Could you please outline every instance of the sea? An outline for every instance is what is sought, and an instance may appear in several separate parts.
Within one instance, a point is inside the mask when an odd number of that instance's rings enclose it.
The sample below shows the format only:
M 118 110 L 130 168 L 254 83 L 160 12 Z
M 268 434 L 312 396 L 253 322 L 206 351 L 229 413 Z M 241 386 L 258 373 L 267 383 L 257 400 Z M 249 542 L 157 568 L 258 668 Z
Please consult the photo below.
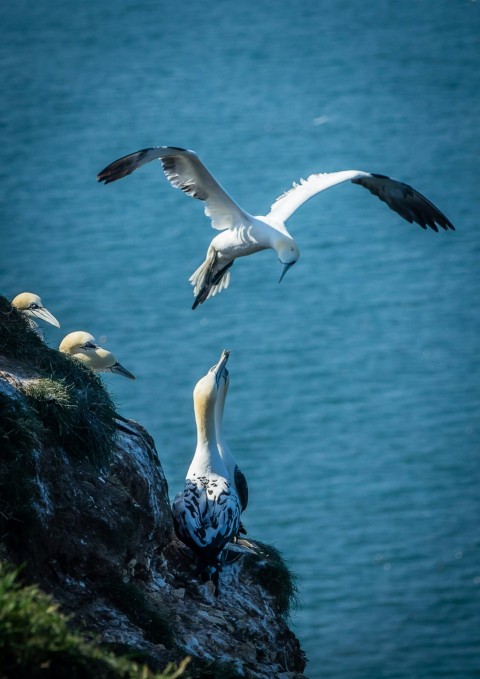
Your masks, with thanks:
M 134 382 L 109 373 L 103 378 L 121 413 L 142 423 L 154 437 L 172 496 L 180 489 L 195 448 L 192 389 L 227 348 L 231 383 L 225 413 L 225 434 L 250 487 L 250 505 L 242 518 L 250 536 L 279 548 L 297 577 L 298 594 L 289 620 L 308 657 L 306 673 L 310 679 L 468 679 L 480 676 L 480 339 L 480 229 L 479 218 L 480 2 L 469 0 L 289 0 L 117 1 L 17 0 L 0 6 L 0 59 L 3 85 L 0 100 L 0 292 L 10 298 L 23 291 L 36 292 L 61 323 L 60 329 L 45 325 L 45 341 L 54 348 L 69 331 L 88 330 L 138 379 Z M 99 185 L 95 175 L 115 158 L 156 144 L 194 149 L 233 198 L 250 214 L 266 214 L 277 196 L 311 173 L 356 169 L 385 174 L 415 186 L 449 217 L 457 231 L 435 233 L 408 223 L 360 186 L 345 183 L 311 199 L 287 223 L 301 251 L 301 257 L 279 285 L 281 266 L 272 250 L 236 261 L 229 289 L 192 311 L 193 295 L 188 278 L 202 261 L 214 233 L 200 203 L 171 188 L 155 162 L 113 185 Z

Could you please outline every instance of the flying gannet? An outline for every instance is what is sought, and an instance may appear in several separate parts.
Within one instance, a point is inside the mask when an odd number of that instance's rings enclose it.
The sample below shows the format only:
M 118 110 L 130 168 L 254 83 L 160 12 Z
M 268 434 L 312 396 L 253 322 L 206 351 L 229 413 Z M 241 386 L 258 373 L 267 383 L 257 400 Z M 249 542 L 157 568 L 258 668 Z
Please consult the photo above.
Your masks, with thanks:
M 95 338 L 89 333 L 82 331 L 77 331 L 69 334 L 63 339 L 59 347 L 59 351 L 68 354 L 81 361 L 96 371 L 117 373 L 133 380 L 137 378 L 120 364 L 112 353 L 98 346 L 95 342 Z
M 16 296 L 11 303 L 15 308 L 28 318 L 31 327 L 35 329 L 37 325 L 33 319 L 38 318 L 47 322 L 57 327 L 60 327 L 60 323 L 49 310 L 44 307 L 41 298 L 36 294 L 28 292 L 23 292 Z
M 194 151 L 173 147 L 156 147 L 141 150 L 118 159 L 109 165 L 97 175 L 97 180 L 107 184 L 122 178 L 150 161 L 157 159 L 161 160 L 165 175 L 172 185 L 189 195 L 205 202 L 205 214 L 211 219 L 212 227 L 223 232 L 213 238 L 207 251 L 206 259 L 190 278 L 194 291 L 195 299 L 193 309 L 210 297 L 228 287 L 230 280 L 230 269 L 235 259 L 269 248 L 275 250 L 282 265 L 281 281 L 289 268 L 298 260 L 300 253 L 294 240 L 285 227 L 285 223 L 300 206 L 321 191 L 347 181 L 365 187 L 411 224 L 415 222 L 425 229 L 429 227 L 438 232 L 437 225 L 446 230 L 455 228 L 451 222 L 425 197 L 407 184 L 384 175 L 354 170 L 347 170 L 333 173 L 313 174 L 280 196 L 273 204 L 267 216 L 253 216 L 243 210 L 226 192 L 206 168 Z
M 233 484 L 229 479 L 227 469 L 220 456 L 217 444 L 215 417 L 215 407 L 223 372 L 230 352 L 223 351 L 217 364 L 203 377 L 197 383 L 193 391 L 194 410 L 197 432 L 197 443 L 194 455 L 186 476 L 184 488 L 174 499 L 172 506 L 174 526 L 177 537 L 193 551 L 199 560 L 199 572 L 212 578 L 218 592 L 218 578 L 225 559 L 225 548 L 238 531 L 240 520 L 241 506 Z
M 229 387 L 230 380 L 229 371 L 224 368 L 218 391 L 215 413 L 216 434 L 219 453 L 227 469 L 229 479 L 233 482 L 240 502 L 242 513 L 248 505 L 248 487 L 246 479 L 243 473 L 239 468 L 234 458 L 230 448 L 225 439 L 223 432 L 223 418 L 225 402 Z

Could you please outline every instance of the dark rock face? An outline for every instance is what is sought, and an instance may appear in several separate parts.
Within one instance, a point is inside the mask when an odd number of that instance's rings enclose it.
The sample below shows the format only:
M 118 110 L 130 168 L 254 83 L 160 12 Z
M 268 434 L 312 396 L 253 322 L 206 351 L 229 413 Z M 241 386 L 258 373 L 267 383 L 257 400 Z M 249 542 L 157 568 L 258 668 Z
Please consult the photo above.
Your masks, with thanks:
M 196 577 L 194 561 L 186 548 L 177 542 L 173 534 L 167 483 L 152 438 L 138 423 L 120 419 L 114 447 L 108 460 L 99 465 L 88 458 L 72 457 L 67 449 L 42 442 L 25 453 L 24 472 L 28 482 L 28 507 L 17 516 L 14 512 L 2 529 L 2 555 L 15 563 L 25 563 L 25 576 L 55 596 L 65 611 L 73 616 L 73 624 L 87 636 L 96 636 L 117 651 L 140 653 L 153 668 L 163 668 L 167 662 L 190 655 L 193 659 L 188 671 L 194 676 L 242 676 L 255 678 L 294 677 L 303 672 L 305 661 L 298 641 L 288 627 L 275 595 L 263 587 L 256 571 L 265 567 L 265 556 L 243 556 L 225 568 L 221 576 L 219 597 L 214 597 L 212 583 L 203 583 Z M 5 402 L 23 404 L 29 380 L 36 376 L 23 361 L 21 365 L 0 356 L 0 394 Z M 0 441 L 0 466 L 5 463 L 1 441 L 11 446 L 7 426 Z

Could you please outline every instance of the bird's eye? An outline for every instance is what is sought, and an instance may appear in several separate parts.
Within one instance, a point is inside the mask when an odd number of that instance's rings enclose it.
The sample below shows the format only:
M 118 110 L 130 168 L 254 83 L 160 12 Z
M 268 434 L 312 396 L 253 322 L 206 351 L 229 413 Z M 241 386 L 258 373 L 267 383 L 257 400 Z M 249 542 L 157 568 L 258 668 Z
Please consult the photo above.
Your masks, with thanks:
M 33 302 L 32 302 L 29 307 L 31 309 L 38 309 L 39 307 L 39 305 Z
M 95 346 L 97 345 L 93 344 L 90 340 L 83 345 L 83 348 L 88 349 L 93 349 L 97 347 Z

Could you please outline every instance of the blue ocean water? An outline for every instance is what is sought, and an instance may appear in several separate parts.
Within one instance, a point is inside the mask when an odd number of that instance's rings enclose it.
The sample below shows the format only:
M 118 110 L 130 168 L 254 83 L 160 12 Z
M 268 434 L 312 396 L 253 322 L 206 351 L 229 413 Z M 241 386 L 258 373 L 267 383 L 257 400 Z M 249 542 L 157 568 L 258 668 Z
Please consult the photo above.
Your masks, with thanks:
M 480 674 L 479 405 L 479 195 L 480 3 L 467 0 L 284 1 L 176 3 L 118 0 L 114 3 L 20 0 L 0 6 L 0 55 L 3 78 L 0 117 L 2 159 L 0 292 L 12 297 L 22 290 L 36 291 L 62 323 L 62 329 L 46 328 L 46 340 L 55 347 L 67 331 L 90 330 L 139 379 L 133 383 L 111 374 L 104 377 L 123 414 L 141 421 L 154 435 L 173 496 L 180 487 L 196 443 L 190 394 L 196 381 L 229 347 L 231 380 L 225 425 L 230 445 L 249 480 L 251 500 L 243 520 L 252 536 L 277 545 L 299 577 L 299 602 L 291 621 L 310 659 L 306 674 L 312 679 L 471 678 Z M 238 203 L 254 214 L 264 214 L 276 197 L 301 177 L 316 172 L 354 168 L 387 174 L 408 182 L 435 202 L 457 226 L 457 232 L 436 234 L 407 223 L 360 187 L 342 184 L 306 204 L 288 222 L 303 255 L 279 286 L 280 265 L 271 251 L 235 263 L 230 289 L 192 312 L 189 276 L 202 260 L 213 233 L 200 204 L 171 189 L 155 164 L 109 187 L 96 184 L 96 173 L 115 158 L 144 147 L 163 144 L 194 148 Z

